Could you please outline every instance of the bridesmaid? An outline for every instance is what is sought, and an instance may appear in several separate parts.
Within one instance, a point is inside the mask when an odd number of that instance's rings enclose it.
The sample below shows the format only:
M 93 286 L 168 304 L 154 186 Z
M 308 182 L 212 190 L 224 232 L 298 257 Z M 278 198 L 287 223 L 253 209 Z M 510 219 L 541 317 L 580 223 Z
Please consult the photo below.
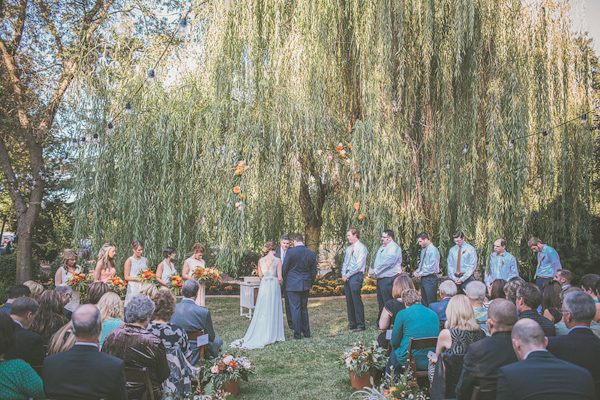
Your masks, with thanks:
M 184 261 L 182 272 L 182 278 L 185 280 L 189 279 L 193 279 L 193 273 L 199 268 L 205 268 L 205 262 L 202 258 L 205 251 L 205 247 L 201 243 L 197 243 L 192 246 L 193 254 L 194 255 Z M 196 304 L 205 307 L 205 286 L 204 282 L 199 282 L 200 286 L 196 300 Z
M 163 286 L 168 289 L 169 283 L 169 277 L 176 274 L 177 272 L 172 261 L 176 257 L 176 253 L 174 249 L 170 247 L 165 247 L 163 251 L 163 255 L 164 259 L 157 267 L 156 273 L 157 281 Z
M 58 269 L 55 275 L 55 286 L 67 285 L 74 273 L 82 273 L 82 266 L 77 265 L 78 255 L 71 249 L 66 249 L 61 256 L 61 265 Z M 80 299 L 79 291 L 73 291 L 72 294 L 71 300 L 64 308 L 72 312 L 73 312 L 79 307 Z
M 116 250 L 116 246 L 110 242 L 104 244 L 100 250 L 98 254 L 98 260 L 95 268 L 94 275 L 94 282 L 102 282 L 107 283 L 108 279 L 114 277 L 116 273 L 116 266 L 114 261 L 114 257 Z
M 124 267 L 124 279 L 128 281 L 126 298 L 124 304 L 127 305 L 132 296 L 139 293 L 141 288 L 141 284 L 139 276 L 142 271 L 148 269 L 148 262 L 146 258 L 141 256 L 144 248 L 141 241 L 137 240 L 131 244 L 133 255 L 126 260 Z

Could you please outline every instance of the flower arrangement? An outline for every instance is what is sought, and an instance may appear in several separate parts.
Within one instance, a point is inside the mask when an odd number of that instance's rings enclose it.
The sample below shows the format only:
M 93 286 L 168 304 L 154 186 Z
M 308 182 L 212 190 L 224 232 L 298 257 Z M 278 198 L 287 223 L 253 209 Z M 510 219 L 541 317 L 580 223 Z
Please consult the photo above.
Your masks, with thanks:
M 85 295 L 88 286 L 93 280 L 93 276 L 87 275 L 83 273 L 73 273 L 67 284 L 75 291 L 79 292 L 81 295 Z
M 238 357 L 234 357 L 233 355 L 224 355 L 214 359 L 213 364 L 210 368 L 206 370 L 203 382 L 212 384 L 207 385 L 207 389 L 212 390 L 213 386 L 216 391 L 224 389 L 227 384 L 232 381 L 237 381 L 241 380 L 248 381 L 249 376 L 256 373 L 254 363 L 247 358 L 242 356 Z
M 369 348 L 366 347 L 360 342 L 350 349 L 347 350 L 342 354 L 340 364 L 346 367 L 348 371 L 357 376 L 370 373 L 375 370 L 384 370 L 388 360 L 385 349 L 381 348 L 377 343 L 377 341 L 373 341 L 373 345 Z
M 202 283 L 204 283 L 208 286 L 215 286 L 221 279 L 220 272 L 214 267 L 207 268 L 199 268 L 195 270 L 193 274 L 193 278 Z
M 394 374 L 393 368 L 391 374 L 386 376 L 379 388 L 367 388 L 356 392 L 351 395 L 350 399 L 379 400 L 398 400 L 402 399 L 421 400 L 428 400 L 429 398 L 419 386 L 412 376 L 412 371 L 408 368 L 404 373 L 397 375 Z
M 109 289 L 113 291 L 118 294 L 121 298 L 122 299 L 124 299 L 126 295 L 127 285 L 127 281 L 117 276 L 114 277 L 110 278 L 109 278 L 107 282 Z
M 154 284 L 156 283 L 156 274 L 150 270 L 142 270 L 139 276 L 140 282 Z
M 183 280 L 181 276 L 177 275 L 171 275 L 167 283 L 169 288 L 175 295 L 179 295 L 183 284 Z

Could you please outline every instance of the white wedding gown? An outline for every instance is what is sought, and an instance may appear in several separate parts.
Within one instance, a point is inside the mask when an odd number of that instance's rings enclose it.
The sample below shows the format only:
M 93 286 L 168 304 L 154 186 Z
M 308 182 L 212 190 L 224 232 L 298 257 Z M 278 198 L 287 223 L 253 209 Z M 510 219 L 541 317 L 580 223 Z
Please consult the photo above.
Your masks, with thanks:
M 263 274 L 263 279 L 261 280 L 254 313 L 251 323 L 243 339 L 239 339 L 231 343 L 229 347 L 235 347 L 245 349 L 261 349 L 268 344 L 280 341 L 285 341 L 285 337 L 283 321 L 282 302 L 281 288 L 277 276 L 277 265 L 280 259 L 275 258 L 270 266 L 267 268 L 263 259 L 259 260 L 259 266 Z

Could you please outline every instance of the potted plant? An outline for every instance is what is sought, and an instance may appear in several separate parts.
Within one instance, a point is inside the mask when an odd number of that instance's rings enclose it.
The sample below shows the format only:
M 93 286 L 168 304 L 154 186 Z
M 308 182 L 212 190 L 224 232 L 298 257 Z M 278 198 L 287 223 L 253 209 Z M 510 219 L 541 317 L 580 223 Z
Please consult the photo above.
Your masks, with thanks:
M 412 376 L 412 370 L 406 369 L 404 373 L 395 375 L 393 369 L 391 374 L 386 376 L 384 380 L 378 388 L 367 388 L 355 392 L 351 395 L 351 399 L 372 400 L 399 400 L 403 399 L 418 400 L 428 400 L 429 398 L 419 386 Z
M 248 377 L 255 373 L 255 365 L 246 357 L 235 357 L 231 355 L 224 355 L 213 360 L 213 365 L 207 370 L 203 382 L 208 383 L 207 388 L 207 394 L 217 393 L 223 390 L 236 397 L 239 387 L 240 379 L 248 382 Z
M 375 340 L 372 346 L 366 347 L 360 342 L 353 347 L 347 350 L 342 354 L 340 363 L 348 369 L 352 385 L 356 389 L 362 389 L 365 387 L 372 387 L 375 371 L 380 370 L 384 370 L 388 360 L 385 349 L 381 348 Z

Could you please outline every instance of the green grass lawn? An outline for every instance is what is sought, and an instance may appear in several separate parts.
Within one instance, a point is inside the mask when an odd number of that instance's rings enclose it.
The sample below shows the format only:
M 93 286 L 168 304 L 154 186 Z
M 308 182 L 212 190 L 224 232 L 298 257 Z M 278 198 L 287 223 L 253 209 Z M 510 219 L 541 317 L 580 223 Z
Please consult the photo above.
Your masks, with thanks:
M 249 382 L 241 381 L 237 398 L 242 399 L 311 399 L 348 399 L 353 392 L 348 372 L 340 365 L 336 364 L 345 347 L 350 347 L 356 342 L 370 343 L 377 338 L 379 331 L 373 327 L 377 316 L 377 299 L 373 298 L 363 298 L 367 328 L 364 332 L 356 333 L 346 329 L 347 323 L 345 299 L 313 301 L 308 302 L 311 338 L 296 341 L 287 339 L 293 334 L 285 322 L 286 342 L 271 344 L 260 350 L 243 350 L 243 354 L 250 358 L 257 365 L 257 374 L 250 377 Z M 239 298 L 206 298 L 206 306 L 211 312 L 216 335 L 224 340 L 223 353 L 235 353 L 240 350 L 227 348 L 230 342 L 243 337 L 250 323 L 249 318 L 239 316 Z

